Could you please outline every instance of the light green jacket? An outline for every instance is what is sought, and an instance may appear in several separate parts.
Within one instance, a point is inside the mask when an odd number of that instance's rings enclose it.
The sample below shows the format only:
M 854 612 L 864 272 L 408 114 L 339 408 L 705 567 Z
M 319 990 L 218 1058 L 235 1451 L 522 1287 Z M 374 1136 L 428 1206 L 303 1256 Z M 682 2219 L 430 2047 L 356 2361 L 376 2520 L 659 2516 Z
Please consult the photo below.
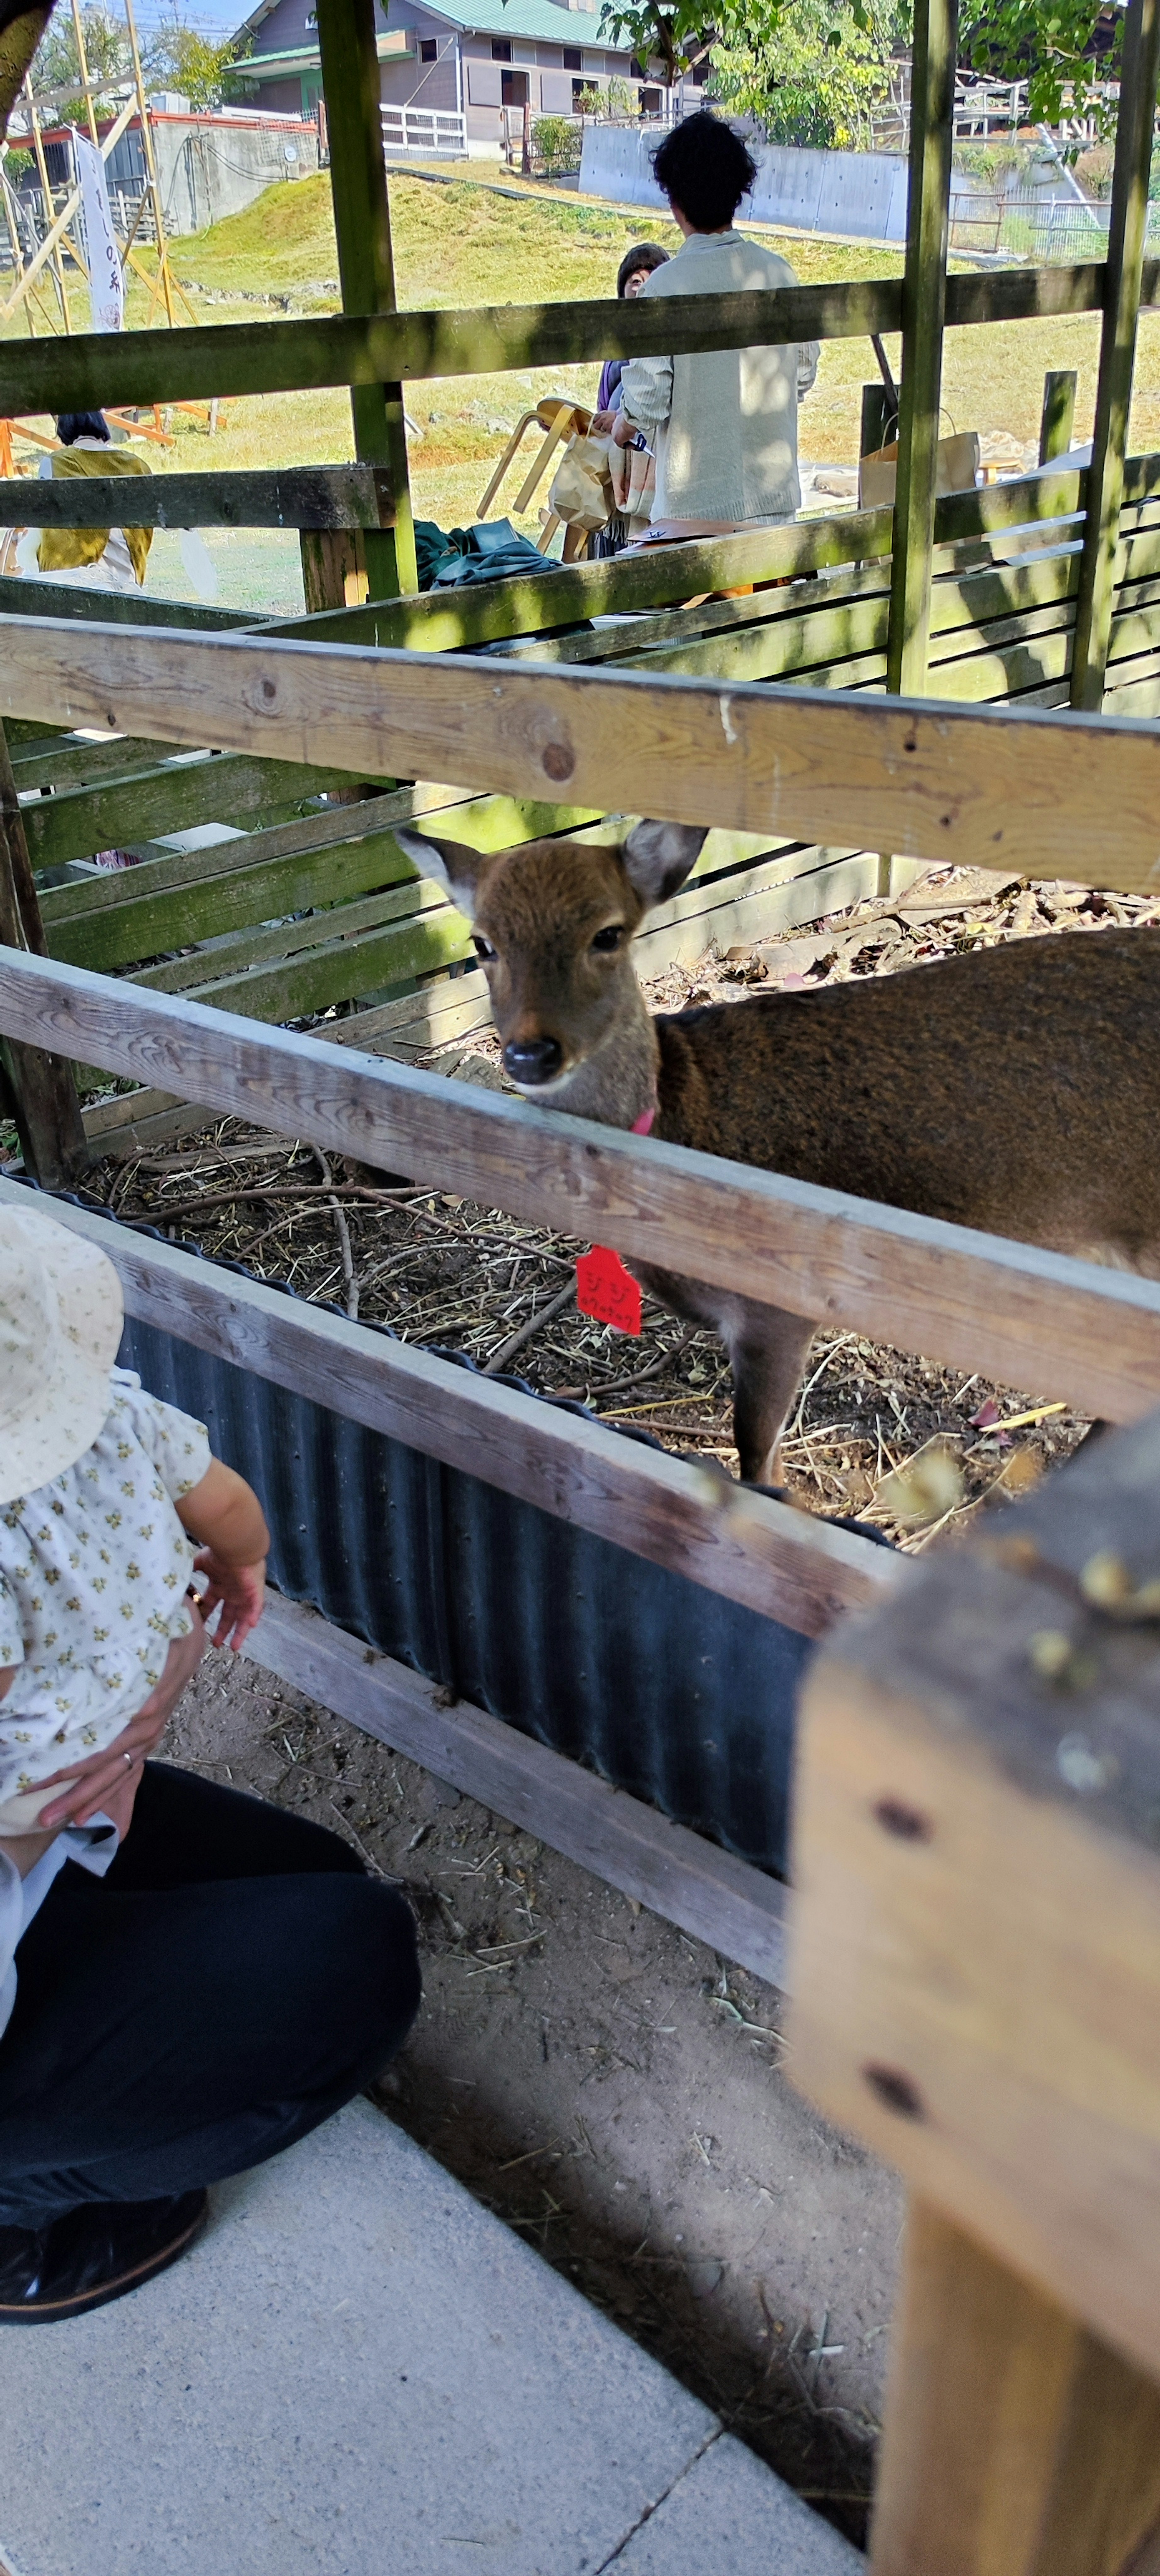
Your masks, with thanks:
M 797 407 L 817 375 L 818 343 L 763 346 L 667 358 L 639 358 L 627 364 L 621 382 L 623 410 L 652 446 L 657 466 L 653 523 L 669 519 L 728 522 L 770 520 L 794 515 L 801 502 L 797 463 Z M 786 260 L 733 230 L 717 235 L 692 235 L 670 261 L 647 278 L 642 298 L 702 293 L 718 295 L 792 287 L 799 282 Z

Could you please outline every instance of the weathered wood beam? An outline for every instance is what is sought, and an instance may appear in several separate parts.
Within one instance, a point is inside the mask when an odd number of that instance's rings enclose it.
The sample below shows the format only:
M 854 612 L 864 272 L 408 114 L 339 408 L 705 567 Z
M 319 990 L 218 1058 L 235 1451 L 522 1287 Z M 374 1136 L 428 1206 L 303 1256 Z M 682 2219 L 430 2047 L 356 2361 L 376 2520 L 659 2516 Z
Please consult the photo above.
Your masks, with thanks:
M 107 1254 L 119 1273 L 128 1314 L 501 1489 L 810 1636 L 822 1633 L 843 1610 L 873 1601 L 908 1572 L 905 1561 L 865 1539 L 759 1495 L 731 1488 L 696 1464 L 628 1440 L 612 1427 L 587 1422 L 417 1349 L 165 1244 L 155 1243 L 91 1212 L 59 1206 L 53 1213 Z M 16 1184 L 0 1182 L 0 1206 L 28 1203 Z
M 64 407 L 84 408 L 345 385 L 377 385 L 623 357 L 888 333 L 901 329 L 902 281 L 893 279 L 807 287 L 718 298 L 596 299 L 554 304 L 322 318 L 133 332 L 111 345 L 107 335 L 73 335 L 66 343 L 13 341 L 0 345 L 0 413 L 13 416 Z M 954 277 L 948 282 L 947 327 L 1101 310 L 1104 266 L 1092 265 Z M 1156 301 L 1160 263 L 1146 264 L 1144 300 Z
M 949 1552 L 932 1552 L 886 1610 L 863 1615 L 835 1635 L 811 1667 L 800 1708 L 793 1853 L 795 2018 L 790 2033 L 796 2082 L 838 2123 L 896 2166 L 920 2199 L 1151 2378 L 1160 2378 L 1160 1742 L 1155 1720 L 1156 1597 L 1160 1550 L 1160 1415 L 1080 1452 L 1037 1491 Z M 924 2500 L 947 2555 L 882 2556 L 883 2570 L 940 2576 L 949 2570 L 1120 2571 L 1111 2555 L 1068 2556 L 1066 2532 L 1054 2531 L 1057 2552 L 1006 2557 L 1001 2514 L 991 2524 L 991 2554 L 957 2557 L 931 2487 Z M 1031 2355 L 1022 2393 L 1032 2427 L 1041 2404 Z M 940 2384 L 945 2440 L 956 2441 L 949 2376 Z
M 949 208 L 957 22 L 957 0 L 916 0 L 911 105 L 907 250 L 903 285 L 902 358 L 890 611 L 887 647 L 887 688 L 894 694 L 922 695 L 926 683 L 949 231 Z
M 335 764 L 359 776 L 432 777 L 468 787 L 652 815 L 844 848 L 896 849 L 917 857 L 1041 876 L 1049 853 L 1052 872 L 1127 891 L 1151 891 L 1160 880 L 1160 743 L 1150 725 L 1123 719 L 977 712 L 934 701 L 901 701 L 625 672 L 557 671 L 493 658 L 370 651 L 248 638 L 149 633 L 0 617 L 0 712 L 147 734 L 149 727 L 260 756 Z
M 1056 1395 L 1111 1419 L 1134 1419 L 1160 1396 L 1160 1285 L 658 1141 L 642 1140 L 397 1064 L 357 1057 L 322 1041 L 48 961 L 0 950 L 0 1032 L 53 1045 L 73 1056 L 258 1124 L 446 1187 L 526 1219 L 606 1243 L 649 1263 L 712 1281 L 768 1304 L 847 1325 L 902 1347 Z
M 87 1147 L 71 1063 L 57 1052 L 19 1041 L 2 1045 L 0 1060 L 12 1102 L 25 1165 L 46 1188 L 61 1188 L 73 1181 L 87 1162 Z M 46 944 L 5 730 L 0 722 L 0 942 L 10 950 L 45 956 Z
M 1091 465 L 1087 479 L 1087 506 L 1078 598 L 1070 703 L 1077 709 L 1097 712 L 1102 705 L 1114 585 L 1114 562 L 1123 489 L 1124 463 L 1135 361 L 1160 59 L 1160 0 L 1128 0 L 1117 125 L 1105 295 Z
M 392 509 L 390 478 L 385 468 L 364 464 L 248 471 L 158 474 L 133 484 L 133 523 L 154 528 L 231 527 L 282 527 L 296 529 L 378 529 L 390 525 Z M 73 527 L 100 524 L 126 507 L 124 481 L 95 477 L 82 480 L 0 479 L 0 526 Z M 171 603 L 170 616 L 185 616 L 184 603 Z
M 1066 453 L 1072 444 L 1078 379 L 1077 370 L 1050 370 L 1045 375 L 1039 446 L 1039 461 L 1042 466 Z
M 909 2209 L 871 2543 L 871 2576 L 1129 2576 L 1147 2576 L 1135 2553 L 1160 2519 L 1160 2388 L 1091 2333 L 1071 2310 L 1046 2297 L 920 2198 Z
M 318 0 L 317 22 L 330 143 L 330 175 L 343 306 L 346 314 L 394 316 L 397 306 L 381 116 L 381 75 L 377 51 L 375 0 Z M 356 454 L 383 469 L 391 498 L 390 519 L 378 536 L 367 532 L 358 543 L 354 579 L 364 579 L 373 598 L 418 590 L 402 389 L 397 373 L 377 383 L 357 383 L 351 393 Z M 305 546 L 303 560 L 309 605 L 322 605 L 323 569 L 316 549 Z M 344 586 L 339 596 L 350 594 L 342 567 L 331 567 Z

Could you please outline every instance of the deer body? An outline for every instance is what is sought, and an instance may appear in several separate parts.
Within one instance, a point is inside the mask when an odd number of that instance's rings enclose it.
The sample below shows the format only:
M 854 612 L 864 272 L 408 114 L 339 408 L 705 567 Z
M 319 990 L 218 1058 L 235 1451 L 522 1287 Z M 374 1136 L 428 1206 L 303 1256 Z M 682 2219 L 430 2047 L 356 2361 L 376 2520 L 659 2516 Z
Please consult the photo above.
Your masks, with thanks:
M 655 1017 L 648 1012 L 631 963 L 631 939 L 650 905 L 668 899 L 691 869 L 704 833 L 644 822 L 619 849 L 547 841 L 488 857 L 414 834 L 398 835 L 425 873 L 439 875 L 472 921 L 510 1076 L 530 1097 L 626 1130 L 653 1111 L 652 1132 L 665 1140 L 959 1224 L 1160 1276 L 1160 930 L 1137 929 L 1011 943 L 983 954 L 813 992 L 777 993 Z M 743 1479 L 775 1481 L 779 1435 L 798 1383 L 814 1323 L 709 1285 L 632 1263 L 641 1284 L 680 1314 L 718 1330 L 734 1368 L 735 1432 Z

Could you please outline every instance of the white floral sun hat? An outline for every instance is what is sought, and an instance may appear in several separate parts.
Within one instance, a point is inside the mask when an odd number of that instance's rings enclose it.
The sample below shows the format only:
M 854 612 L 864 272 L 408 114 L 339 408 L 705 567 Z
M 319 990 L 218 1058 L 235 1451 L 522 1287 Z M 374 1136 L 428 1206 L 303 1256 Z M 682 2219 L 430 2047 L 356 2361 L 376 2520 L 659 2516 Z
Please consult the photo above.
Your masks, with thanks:
M 104 1425 L 111 1405 L 110 1373 L 121 1337 L 123 1308 L 119 1278 L 109 1259 L 88 1241 L 33 1207 L 16 1209 L 0 1206 L 0 1506 L 28 1494 L 62 1473 L 93 1445 Z

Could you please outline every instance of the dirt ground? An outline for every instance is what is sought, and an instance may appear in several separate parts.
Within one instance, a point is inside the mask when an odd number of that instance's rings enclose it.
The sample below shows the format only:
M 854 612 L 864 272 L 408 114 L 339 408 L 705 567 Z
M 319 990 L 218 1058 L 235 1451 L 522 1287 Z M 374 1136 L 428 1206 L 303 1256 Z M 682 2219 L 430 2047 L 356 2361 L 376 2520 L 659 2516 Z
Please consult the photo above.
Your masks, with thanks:
M 778 1994 L 245 1660 L 209 1654 L 166 1739 L 166 1756 L 339 1830 L 372 1866 L 405 1884 L 419 1920 L 425 1996 L 415 2032 L 380 2092 L 386 2112 L 694 2391 L 853 2540 L 863 2539 L 903 2205 L 896 2179 L 823 2121 L 792 2088 Z

